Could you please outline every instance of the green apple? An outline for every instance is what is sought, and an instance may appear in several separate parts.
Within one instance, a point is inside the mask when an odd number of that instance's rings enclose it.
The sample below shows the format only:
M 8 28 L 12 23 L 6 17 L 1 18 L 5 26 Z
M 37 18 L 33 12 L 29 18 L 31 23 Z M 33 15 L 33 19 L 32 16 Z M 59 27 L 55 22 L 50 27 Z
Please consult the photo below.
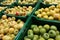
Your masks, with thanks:
M 34 29 L 33 27 L 33 31 L 35 34 L 39 34 L 39 29 L 40 28 L 36 27 Z
M 28 38 L 32 39 L 34 35 L 32 30 L 28 30 L 28 36 L 27 34 Z
M 42 37 L 41 37 L 37 40 L 46 40 Z
M 60 35 L 59 35 L 57 36 L 56 36 L 55 40 L 60 40 Z
M 50 29 L 53 30 L 57 30 L 57 27 L 53 25 L 52 25 Z
M 46 29 L 45 28 L 41 28 L 40 31 L 41 35 L 42 34 L 46 33 Z
M 55 37 L 56 36 L 56 32 L 54 30 L 50 30 L 49 33 L 50 38 L 51 37 Z
M 50 38 L 49 37 L 49 34 L 48 33 L 44 33 L 43 37 L 46 39 Z
M 55 40 L 53 38 L 49 38 L 48 40 Z
M 31 29 L 33 29 L 34 28 L 38 26 L 36 25 L 31 25 Z
M 47 30 L 51 29 L 49 28 L 51 27 L 47 24 L 43 26 L 45 27 L 44 28 Z

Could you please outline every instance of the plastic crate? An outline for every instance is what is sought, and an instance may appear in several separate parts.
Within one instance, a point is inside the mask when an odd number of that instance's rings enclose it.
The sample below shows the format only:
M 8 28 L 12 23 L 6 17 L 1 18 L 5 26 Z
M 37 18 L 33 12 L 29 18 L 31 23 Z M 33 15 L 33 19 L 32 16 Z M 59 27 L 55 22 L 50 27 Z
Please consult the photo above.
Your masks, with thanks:
M 19 36 L 16 36 L 18 37 L 14 40 L 24 40 L 24 38 L 27 34 L 28 29 L 30 29 L 32 24 L 41 25 L 46 25 L 44 24 L 53 25 L 57 26 L 57 27 L 60 32 L 60 24 L 59 26 L 60 23 L 56 23 L 50 22 L 39 20 L 38 20 L 34 17 L 33 16 L 29 18 L 28 19 L 26 23 L 23 28 L 22 27 L 20 34 L 19 32 Z
M 34 8 L 31 13 L 25 16 L 18 16 L 11 14 L 6 14 L 7 16 L 11 16 L 23 18 L 28 18 L 32 13 L 34 11 L 38 8 L 36 7 L 39 3 L 39 1 L 36 5 L 32 6 Z M 19 5 L 16 4 L 9 6 L 4 10 L 3 9 L 2 14 L 5 14 L 4 11 L 9 8 L 13 8 L 15 6 L 21 6 L 22 7 L 24 5 Z M 28 7 L 28 6 L 27 5 L 27 7 Z
M 23 19 L 18 17 L 15 17 L 16 18 L 16 21 L 19 19 L 24 22 L 25 25 L 27 19 Z M 20 36 L 18 35 L 20 32 L 21 28 L 16 36 Z M 1 19 L 2 15 L 0 15 L 0 19 Z M 7 18 L 11 17 L 11 16 L 7 16 Z M 15 38 L 14 40 L 16 40 Z M 23 27 L 22 27 L 23 28 Z M 16 37 L 15 37 L 16 38 Z
M 60 23 L 60 21 L 58 20 L 50 20 L 42 18 L 40 18 L 36 17 L 35 12 L 34 10 L 33 16 L 38 20 L 43 20 L 44 21 L 53 22 Z M 36 11 L 39 9 L 43 8 L 47 8 L 51 6 L 52 5 L 44 5 L 41 3 L 40 2 L 39 6 L 38 6 Z M 56 5 L 55 4 L 55 6 L 56 6 Z

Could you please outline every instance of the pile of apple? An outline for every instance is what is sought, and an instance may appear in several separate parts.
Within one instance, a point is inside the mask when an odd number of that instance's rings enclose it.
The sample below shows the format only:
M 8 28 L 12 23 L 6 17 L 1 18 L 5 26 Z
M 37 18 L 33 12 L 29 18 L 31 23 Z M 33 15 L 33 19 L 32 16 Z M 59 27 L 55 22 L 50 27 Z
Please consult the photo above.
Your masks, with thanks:
M 44 0 L 44 4 L 60 4 L 60 0 Z
M 4 1 L 0 3 L 3 5 L 10 5 L 14 2 L 16 2 L 16 0 L 4 0 Z
M 19 0 L 18 3 L 21 4 L 34 4 L 39 0 Z
M 0 40 L 14 40 L 16 36 L 22 27 L 23 27 L 24 23 L 22 20 L 18 19 L 16 20 L 18 21 L 14 21 L 17 19 L 14 17 L 8 17 L 8 19 L 6 15 L 3 15 L 1 19 L 0 20 Z
M 60 4 L 56 6 L 53 5 L 47 8 L 48 7 L 39 9 L 35 12 L 35 15 L 39 18 L 43 18 L 51 20 L 60 20 Z
M 29 7 L 23 6 L 24 7 L 18 6 L 13 7 L 15 8 L 7 8 L 4 13 L 7 14 L 12 14 L 18 16 L 26 16 L 32 12 L 33 8 L 32 6 L 27 6 Z
M 24 40 L 60 40 L 60 31 L 58 31 L 56 26 L 52 25 L 51 26 L 47 24 L 43 25 L 42 27 L 42 25 L 36 26 L 38 25 L 31 25 L 31 27 L 27 32 L 27 34 L 24 38 Z

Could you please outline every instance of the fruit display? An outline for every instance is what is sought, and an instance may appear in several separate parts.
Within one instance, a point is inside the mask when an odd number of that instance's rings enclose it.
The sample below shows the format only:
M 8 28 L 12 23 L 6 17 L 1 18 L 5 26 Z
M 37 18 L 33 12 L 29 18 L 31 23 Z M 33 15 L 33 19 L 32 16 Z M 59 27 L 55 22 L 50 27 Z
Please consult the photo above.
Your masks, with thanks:
M 52 25 L 44 24 L 46 25 L 34 25 L 36 24 L 30 26 L 32 27 L 29 29 L 28 28 L 27 34 L 24 38 L 24 40 L 60 40 L 60 32 L 57 28 L 56 26 Z
M 14 2 L 16 2 L 16 0 L 5 0 L 0 3 L 3 5 L 10 5 Z
M 4 13 L 7 14 L 12 14 L 18 16 L 26 16 L 32 12 L 33 8 L 32 6 L 27 6 L 29 7 L 23 6 L 24 7 L 18 6 L 14 6 L 14 8 L 7 8 Z
M 1 7 L 0 5 L 0 12 L 6 8 L 7 7 Z
M 0 0 L 0 40 L 60 40 L 60 26 L 59 28 L 60 25 L 60 21 L 59 23 L 60 19 L 60 0 Z
M 18 3 L 21 4 L 34 4 L 39 0 L 19 0 Z
M 60 0 L 44 0 L 44 4 L 60 4 Z
M 60 4 L 56 6 L 53 5 L 47 8 L 48 7 L 39 9 L 35 12 L 35 14 L 38 18 L 42 18 L 50 20 L 60 20 Z
M 6 15 L 3 15 L 1 19 L 0 20 L 0 40 L 14 40 L 15 37 L 19 31 L 23 26 L 24 22 L 23 21 L 19 19 L 16 21 L 15 22 L 16 18 L 14 17 L 8 17 L 8 19 Z

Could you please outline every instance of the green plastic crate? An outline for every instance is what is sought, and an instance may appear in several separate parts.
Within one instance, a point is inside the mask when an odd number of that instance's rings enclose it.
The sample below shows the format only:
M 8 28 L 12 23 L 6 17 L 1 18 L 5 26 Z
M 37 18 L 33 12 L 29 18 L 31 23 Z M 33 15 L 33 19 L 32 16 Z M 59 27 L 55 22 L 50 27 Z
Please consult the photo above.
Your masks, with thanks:
M 56 23 L 50 22 L 39 20 L 38 21 L 35 17 L 31 16 L 32 17 L 29 17 L 25 25 L 24 26 L 21 30 L 19 34 L 20 35 L 15 37 L 18 37 L 14 40 L 24 40 L 24 38 L 27 34 L 28 28 L 29 30 L 32 24 L 41 25 L 50 24 L 48 25 L 53 25 L 57 26 L 57 27 L 60 32 L 60 24 L 59 26 L 60 23 Z
M 23 19 L 18 17 L 15 17 L 17 21 L 19 19 L 23 21 L 25 25 L 27 19 Z M 18 36 L 19 36 L 18 33 L 19 35 L 21 28 L 16 36 Z M 3 15 L 0 15 L 0 20 L 2 16 Z M 10 17 L 12 16 L 8 16 L 6 17 Z M 16 37 L 15 38 L 14 40 L 16 40 Z M 22 26 L 22 28 L 23 28 L 23 27 Z
M 38 20 L 46 21 L 51 22 L 53 22 L 60 23 L 60 21 L 58 20 L 50 20 L 42 18 L 40 18 L 36 17 L 35 12 L 39 9 L 49 7 L 52 5 L 44 5 L 41 3 L 40 2 L 39 6 L 38 6 L 36 11 L 34 11 L 33 16 Z M 55 4 L 55 6 L 56 6 L 56 5 Z
M 36 6 L 37 6 L 39 2 L 35 5 L 31 7 L 35 7 L 34 8 L 31 13 L 31 14 L 26 15 L 28 16 L 18 16 L 10 14 L 6 14 L 7 16 L 12 16 L 22 18 L 27 18 L 31 15 L 33 11 L 37 9 Z M 3 13 L 1 14 L 5 14 L 4 12 L 5 10 L 9 8 L 13 8 L 15 6 L 21 6 L 22 7 L 24 5 L 19 5 L 15 4 L 10 6 L 9 6 L 1 12 Z M 28 6 L 27 5 L 27 7 L 28 7 Z

